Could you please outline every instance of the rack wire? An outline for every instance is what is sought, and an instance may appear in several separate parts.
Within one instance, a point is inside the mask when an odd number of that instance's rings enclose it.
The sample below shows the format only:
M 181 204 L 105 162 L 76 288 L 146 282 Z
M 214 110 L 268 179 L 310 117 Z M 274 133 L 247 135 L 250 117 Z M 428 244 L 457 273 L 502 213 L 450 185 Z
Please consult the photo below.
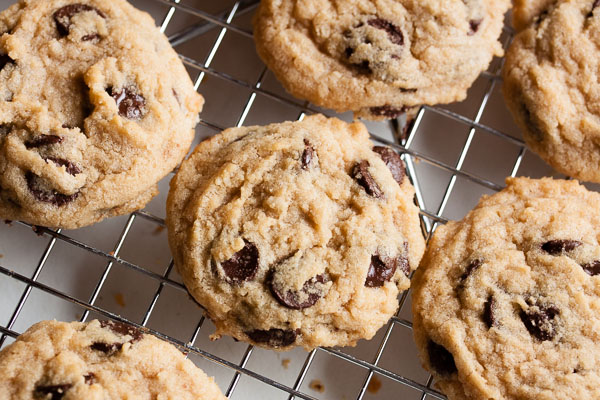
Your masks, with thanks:
M 100 240 L 99 228 L 67 232 L 32 226 L 18 222 L 0 228 L 0 265 L 0 303 L 5 305 L 5 317 L 0 311 L 0 349 L 11 342 L 33 321 L 65 316 L 59 312 L 42 310 L 44 301 L 32 301 L 34 296 L 54 299 L 80 310 L 79 320 L 86 321 L 93 317 L 109 318 L 132 324 L 174 344 L 208 372 L 215 371 L 223 377 L 218 382 L 228 398 L 347 399 L 395 398 L 440 399 L 446 398 L 432 387 L 432 378 L 421 369 L 411 340 L 410 291 L 402 293 L 399 311 L 372 341 L 363 343 L 356 349 L 318 348 L 309 353 L 299 350 L 287 355 L 295 360 L 295 370 L 266 371 L 264 366 L 273 360 L 273 353 L 223 339 L 229 352 L 204 340 L 209 322 L 198 309 L 173 317 L 186 322 L 188 336 L 171 331 L 168 324 L 153 323 L 157 315 L 165 315 L 163 299 L 176 293 L 190 303 L 186 290 L 169 260 L 163 255 L 159 262 L 127 253 L 128 243 L 153 240 L 147 229 L 142 232 L 137 226 L 144 225 L 164 239 L 161 208 L 170 174 L 161 185 L 161 195 L 155 205 L 108 223 L 111 234 Z M 438 225 L 462 216 L 481 195 L 502 189 L 502 176 L 522 174 L 547 175 L 547 168 L 534 157 L 523 167 L 525 157 L 531 157 L 506 114 L 496 118 L 485 113 L 502 107 L 498 92 L 502 59 L 496 59 L 477 81 L 466 102 L 450 106 L 422 107 L 406 136 L 398 119 L 387 123 L 367 123 L 374 141 L 390 145 L 402 155 L 410 178 L 415 187 L 424 237 L 428 239 Z M 287 119 L 325 111 L 287 95 L 254 55 L 254 74 L 233 72 L 224 67 L 242 57 L 232 53 L 232 47 L 244 39 L 251 46 L 252 32 L 248 21 L 259 0 L 213 2 L 196 0 L 131 0 L 137 7 L 150 10 L 160 21 L 160 29 L 167 34 L 194 80 L 194 85 L 208 99 L 199 129 L 198 137 L 214 134 L 226 128 L 228 122 L 239 126 L 271 117 Z M 67 279 L 85 279 L 89 288 L 85 296 L 64 288 L 55 270 L 57 262 L 51 261 L 55 253 L 71 255 L 76 253 L 103 265 L 81 278 L 67 264 L 64 269 Z M 105 289 L 116 281 L 127 281 L 126 276 L 133 276 L 153 288 L 143 301 L 142 309 L 131 311 L 125 304 L 118 307 L 106 299 Z M 333 369 L 352 372 L 352 383 L 346 375 L 329 381 L 321 375 L 324 383 L 310 377 Z M 226 98 L 229 109 L 225 118 L 209 106 L 216 93 L 216 104 Z M 17 241 L 37 244 L 36 252 L 12 247 Z M 501 38 L 506 48 L 513 33 L 506 27 Z M 412 360 L 398 367 L 396 360 L 406 358 L 406 353 L 412 354 Z M 324 357 L 329 360 L 324 369 L 315 367 Z M 220 85 L 231 89 L 219 98 Z M 177 300 L 167 314 L 182 307 Z M 442 147 L 441 151 L 431 150 L 432 143 Z M 126 290 L 136 290 L 131 284 Z

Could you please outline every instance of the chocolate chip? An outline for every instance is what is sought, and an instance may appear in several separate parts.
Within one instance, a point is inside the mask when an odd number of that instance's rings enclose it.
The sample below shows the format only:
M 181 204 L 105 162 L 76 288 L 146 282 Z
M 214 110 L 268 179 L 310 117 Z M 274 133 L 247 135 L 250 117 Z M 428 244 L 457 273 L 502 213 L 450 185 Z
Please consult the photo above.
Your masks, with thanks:
M 366 75 L 372 74 L 372 69 L 370 68 L 370 64 L 368 60 L 364 60 L 359 63 L 355 63 L 351 62 L 352 67 L 355 68 L 358 73 Z M 349 59 L 354 53 L 355 51 L 356 50 L 351 47 L 347 47 L 344 52 L 345 56 Z
M 146 103 L 144 97 L 138 94 L 132 88 L 126 88 L 119 90 L 115 90 L 113 87 L 106 90 L 114 99 L 119 110 L 119 113 L 122 117 L 134 120 L 138 120 L 142 118 L 145 113 L 145 107 Z
M 257 247 L 252 243 L 244 239 L 245 245 L 242 249 L 237 252 L 228 260 L 222 263 L 221 265 L 226 276 L 231 283 L 239 283 L 252 280 L 255 276 L 259 267 L 259 253 Z
M 314 156 L 314 149 L 311 144 L 307 139 L 304 139 L 305 148 L 301 157 L 302 169 L 307 170 L 309 167 L 311 163 Z
M 488 329 L 494 326 L 496 326 L 497 322 L 495 314 L 496 314 L 496 310 L 497 306 L 495 298 L 490 294 L 484 306 L 484 310 L 482 316 L 482 318 L 488 328 Z
M 382 19 L 378 18 L 374 18 L 367 21 L 368 25 L 386 31 L 391 42 L 397 45 L 403 46 L 404 42 L 403 34 L 400 28 L 396 26 L 389 21 Z
M 91 372 L 86 375 L 84 375 L 84 379 L 86 384 L 91 385 L 95 383 L 96 383 L 97 380 L 95 374 Z
M 267 344 L 272 347 L 278 348 L 279 347 L 286 347 L 292 345 L 296 341 L 297 335 L 296 331 L 278 329 L 274 328 L 275 329 L 263 330 L 256 330 L 246 333 L 249 338 L 256 343 L 260 343 Z
M 71 384 L 64 384 L 62 385 L 48 385 L 38 386 L 35 388 L 34 395 L 35 398 L 40 398 L 46 400 L 57 400 L 62 399 L 65 394 L 72 386 Z
M 400 186 L 404 180 L 405 174 L 405 167 L 400 155 L 388 147 L 380 146 L 373 147 L 373 151 L 380 155 L 380 156 L 387 166 L 391 172 L 393 177 Z
M 40 135 L 24 143 L 27 149 L 36 148 L 44 146 L 57 144 L 62 142 L 63 138 L 59 136 L 53 135 Z
M 593 16 L 593 13 L 596 7 L 597 8 L 600 4 L 600 0 L 595 0 L 592 5 L 592 7 L 590 11 L 587 16 L 587 18 L 589 18 Z
M 122 349 L 123 343 L 111 343 L 95 342 L 89 347 L 93 350 L 99 351 L 106 354 L 107 356 L 111 356 L 117 353 Z
M 470 30 L 468 33 L 469 37 L 470 36 L 474 35 L 478 31 L 483 19 L 472 19 L 474 20 L 470 20 L 469 23 Z
M 173 87 L 172 89 L 172 93 L 178 104 L 181 106 L 181 102 L 179 96 L 177 92 Z
M 101 320 L 100 323 L 101 327 L 110 329 L 114 333 L 125 336 L 130 336 L 133 338 L 130 340 L 130 344 L 136 342 L 142 339 L 144 335 L 139 329 L 131 325 L 123 323 L 118 321 L 106 320 Z
M 600 275 L 600 260 L 596 260 L 596 261 L 582 265 L 583 270 L 591 276 L 593 276 Z
M 279 303 L 291 309 L 299 310 L 311 307 L 323 296 L 323 293 L 317 289 L 319 285 L 329 282 L 329 277 L 325 274 L 321 274 L 303 283 L 302 294 L 295 291 L 283 291 L 275 286 L 272 279 L 269 280 L 269 285 L 272 293 Z
M 44 159 L 47 160 L 51 161 L 60 166 L 64 166 L 66 168 L 66 172 L 74 176 L 80 173 L 81 173 L 81 171 L 79 167 L 75 164 L 65 159 L 52 157 L 48 157 Z
M 406 275 L 408 265 L 408 261 L 402 256 L 395 258 L 383 257 L 377 254 L 371 257 L 371 261 L 365 283 L 365 287 L 382 287 L 387 282 L 391 281 L 399 265 Z M 403 264 L 406 263 L 406 266 Z
M 53 204 L 59 207 L 64 206 L 74 201 L 78 196 L 78 192 L 71 195 L 63 194 L 55 191 L 46 189 L 43 184 L 41 178 L 31 172 L 27 172 L 25 176 L 29 190 L 35 198 L 39 201 Z
M 530 307 L 527 311 L 520 311 L 520 318 L 531 335 L 542 341 L 552 340 L 556 334 L 553 322 L 554 318 L 559 314 L 559 309 L 553 305 L 535 305 Z
M 76 14 L 84 12 L 93 11 L 101 17 L 106 19 L 106 15 L 101 11 L 94 7 L 84 4 L 76 3 L 78 4 L 71 4 L 60 8 L 54 12 L 53 17 L 56 24 L 57 31 L 58 31 L 60 36 L 63 37 L 68 35 L 72 24 L 70 19 Z
M 370 166 L 369 161 L 363 160 L 356 164 L 353 168 L 352 173 L 352 177 L 356 180 L 358 184 L 364 188 L 367 194 L 373 197 L 378 198 L 384 198 L 384 193 L 379 187 L 374 179 L 370 173 L 368 169 Z
M 582 242 L 575 240 L 562 240 L 559 239 L 555 240 L 551 240 L 546 242 L 542 244 L 541 248 L 546 252 L 552 255 L 559 255 L 564 252 L 569 252 L 582 245 Z
M 443 375 L 449 375 L 457 372 L 456 365 L 452 354 L 444 347 L 430 340 L 428 344 L 428 355 L 430 363 L 432 367 L 438 374 Z
M 382 117 L 386 117 L 390 119 L 400 117 L 406 110 L 404 107 L 400 108 L 396 108 L 389 105 L 383 105 L 385 106 L 373 107 L 369 109 L 372 115 Z
M 483 260 L 478 259 L 474 259 L 476 260 L 471 261 L 469 265 L 466 267 L 465 271 L 461 276 L 459 281 L 463 282 L 475 271 L 483 264 Z
M 8 64 L 14 64 L 15 62 L 14 60 L 7 55 L 0 55 L 0 70 L 4 69 L 4 67 Z

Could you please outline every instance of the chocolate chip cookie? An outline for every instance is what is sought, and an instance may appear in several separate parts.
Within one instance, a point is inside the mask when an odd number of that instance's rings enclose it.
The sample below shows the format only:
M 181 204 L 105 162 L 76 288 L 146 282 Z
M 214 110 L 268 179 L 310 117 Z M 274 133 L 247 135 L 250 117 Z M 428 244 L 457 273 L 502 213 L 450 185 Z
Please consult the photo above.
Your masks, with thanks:
M 201 143 L 182 165 L 172 182 L 167 205 L 167 223 L 170 244 L 176 264 L 190 293 L 204 307 L 217 328 L 214 339 L 223 334 L 261 346 L 283 350 L 298 345 L 309 349 L 319 346 L 353 346 L 360 338 L 371 338 L 398 308 L 397 294 L 409 287 L 409 274 L 417 267 L 424 249 L 417 208 L 413 202 L 414 190 L 407 177 L 400 156 L 388 147 L 372 147 L 366 128 L 360 123 L 349 124 L 317 114 L 297 122 L 229 129 Z
M 25 221 L 42 226 L 74 228 L 90 224 L 107 217 L 123 214 L 143 207 L 157 192 L 156 183 L 181 161 L 189 149 L 203 100 L 195 91 L 185 69 L 164 35 L 160 33 L 149 15 L 135 9 L 124 0 L 42 0 L 23 0 L 0 13 L 0 218 Z
M 524 400 L 557 399 L 600 399 L 600 332 L 599 328 L 600 292 L 600 194 L 588 191 L 575 181 L 518 178 L 507 180 L 507 188 L 493 196 L 485 197 L 461 222 L 451 222 L 436 231 L 412 283 L 414 334 L 424 365 L 434 376 L 440 389 L 451 399 L 514 399 Z
M 41 399 L 64 400 L 84 399 L 88 400 L 103 399 L 167 399 L 225 400 L 215 383 L 173 346 L 151 335 L 144 334 L 132 326 L 112 321 L 93 321 L 88 323 L 68 323 L 53 321 L 43 321 L 31 327 L 13 343 L 0 352 L 0 398 L 5 399 L 37 400 Z
M 331 108 L 339 112 L 352 111 L 358 116 L 369 119 L 391 119 L 424 104 L 447 103 L 464 99 L 467 91 L 479 74 L 487 68 L 493 56 L 504 54 L 498 40 L 503 24 L 503 17 L 510 5 L 509 0 L 451 0 L 442 2 L 435 0 L 345 0 L 341 1 L 321 0 L 263 0 L 254 19 L 255 42 L 259 55 L 291 94 L 320 106 Z
M 503 91 L 508 106 L 521 129 L 528 146 L 558 171 L 581 180 L 600 182 L 600 98 L 598 45 L 600 41 L 600 3 L 593 0 L 544 2 L 547 7 L 531 20 L 531 24 L 517 35 L 508 51 L 503 71 L 504 84 Z

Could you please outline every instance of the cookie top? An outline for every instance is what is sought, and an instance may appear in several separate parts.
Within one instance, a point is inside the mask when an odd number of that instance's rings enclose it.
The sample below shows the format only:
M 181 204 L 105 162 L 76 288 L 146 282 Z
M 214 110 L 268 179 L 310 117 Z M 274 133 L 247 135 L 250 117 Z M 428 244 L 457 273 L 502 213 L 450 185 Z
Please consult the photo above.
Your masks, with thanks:
M 414 335 L 425 367 L 432 372 L 441 389 L 451 399 L 585 399 L 600 398 L 600 199 L 600 194 L 588 191 L 575 181 L 518 178 L 508 180 L 506 189 L 490 197 L 485 197 L 461 222 L 451 222 L 436 231 L 412 283 Z
M 182 165 L 172 182 L 167 205 L 167 223 L 170 244 L 175 262 L 189 291 L 207 311 L 217 328 L 215 337 L 224 334 L 265 347 L 284 349 L 297 345 L 310 349 L 319 346 L 354 345 L 358 339 L 372 337 L 398 308 L 397 294 L 409 287 L 408 274 L 418 266 L 424 247 L 417 208 L 413 203 L 414 190 L 405 174 L 401 158 L 389 148 L 376 147 L 374 153 L 365 125 L 314 115 L 297 122 L 229 129 L 201 143 Z
M 600 43 L 600 9 L 593 0 L 557 1 L 539 15 L 532 24 L 517 35 L 507 53 L 503 71 L 504 84 L 503 89 L 505 99 L 516 121 L 523 131 L 527 144 L 558 171 L 578 179 L 600 182 L 600 89 L 600 56 L 597 50 Z
M 0 171 L 0 218 L 24 220 L 33 224 L 56 227 L 74 228 L 140 208 L 157 192 L 156 183 L 182 160 L 190 146 L 203 100 L 195 91 L 185 69 L 164 35 L 160 33 L 149 15 L 135 9 L 125 0 L 22 0 L 0 14 Z
M 132 326 L 112 321 L 94 321 L 88 323 L 45 321 L 35 324 L 13 343 L 0 352 L 0 399 L 40 400 L 45 399 L 57 400 L 148 399 L 167 398 L 172 399 L 225 400 L 216 384 L 172 345 L 151 335 L 144 334 Z
M 503 24 L 503 17 L 510 4 L 508 0 L 384 0 L 377 1 L 362 0 L 263 0 L 254 19 L 255 41 L 259 55 L 291 94 L 340 112 L 352 111 L 358 116 L 369 119 L 394 118 L 410 108 L 426 104 L 447 103 L 464 99 L 468 89 L 480 73 L 487 68 L 494 55 L 502 55 L 502 48 L 498 40 Z

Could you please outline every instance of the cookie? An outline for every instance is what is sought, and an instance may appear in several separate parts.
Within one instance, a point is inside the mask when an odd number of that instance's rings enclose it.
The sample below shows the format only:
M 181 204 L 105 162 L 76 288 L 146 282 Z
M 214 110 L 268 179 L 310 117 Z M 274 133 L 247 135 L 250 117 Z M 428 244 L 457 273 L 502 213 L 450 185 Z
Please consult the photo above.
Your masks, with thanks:
M 167 204 L 167 223 L 169 240 L 175 263 L 191 295 L 204 307 L 216 326 L 215 339 L 224 334 L 256 345 L 282 350 L 297 346 L 305 347 L 354 345 L 361 338 L 370 338 L 398 309 L 398 293 L 409 287 L 409 273 L 417 267 L 424 249 L 417 208 L 413 203 L 414 192 L 399 155 L 389 148 L 373 146 L 364 125 L 316 115 L 307 117 L 303 121 L 229 129 L 201 143 L 183 164 L 172 181 Z
M 520 31 L 527 28 L 532 24 L 537 23 L 544 18 L 550 8 L 558 0 L 513 0 L 513 8 L 512 12 L 513 24 L 516 30 Z
M 515 399 L 523 400 L 564 399 L 600 399 L 600 250 L 600 194 L 588 191 L 575 181 L 545 179 L 509 178 L 506 189 L 481 201 L 462 221 L 449 223 L 436 231 L 412 281 L 414 335 L 424 365 L 433 375 L 438 387 L 451 399 Z
M 0 352 L 0 399 L 42 400 L 65 400 L 84 399 L 88 400 L 113 399 L 168 399 L 225 400 L 217 385 L 172 345 L 142 332 L 131 326 L 119 322 L 94 320 L 88 323 L 47 321 L 37 323 Z
M 258 54 L 291 94 L 320 106 L 331 108 L 339 112 L 352 111 L 357 116 L 368 119 L 385 119 L 394 118 L 407 111 L 412 112 L 422 104 L 448 103 L 464 99 L 469 88 L 481 72 L 487 68 L 493 57 L 503 55 L 502 45 L 497 41 L 503 26 L 503 17 L 510 5 L 509 0 L 453 0 L 441 2 L 436 0 L 383 0 L 379 1 L 359 0 L 299 0 L 263 0 L 254 19 L 254 34 Z
M 508 51 L 502 75 L 504 80 L 503 90 L 507 105 L 521 129 L 528 146 L 558 171 L 581 180 L 600 182 L 600 91 L 598 67 L 600 60 L 597 49 L 600 42 L 600 9 L 596 1 L 588 0 L 552 2 L 552 6 L 537 16 L 532 24 L 517 35 Z
M 75 228 L 141 208 L 157 193 L 156 183 L 181 161 L 189 149 L 203 100 L 195 91 L 184 67 L 164 35 L 160 33 L 149 15 L 135 9 L 124 0 L 23 0 L 0 13 L 0 218 L 26 221 L 33 224 L 54 227 Z

